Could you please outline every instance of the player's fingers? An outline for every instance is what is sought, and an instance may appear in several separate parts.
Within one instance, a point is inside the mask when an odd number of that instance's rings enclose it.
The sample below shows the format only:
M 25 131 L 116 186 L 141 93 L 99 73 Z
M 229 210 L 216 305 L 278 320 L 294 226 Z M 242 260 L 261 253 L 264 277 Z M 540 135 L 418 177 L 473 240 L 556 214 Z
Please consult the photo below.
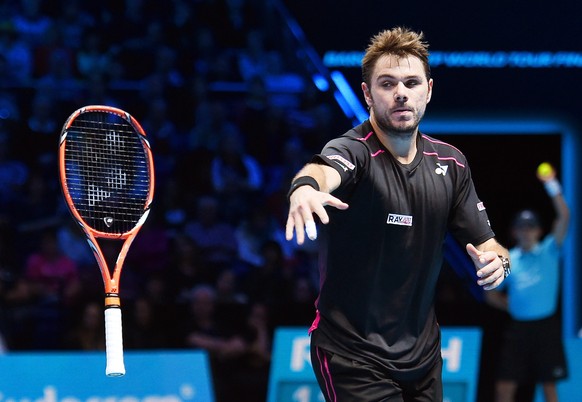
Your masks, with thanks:
M 301 245 L 304 241 L 304 227 L 303 220 L 300 214 L 296 213 L 290 213 L 288 217 L 285 229 L 285 236 L 288 241 L 293 240 L 294 232 L 296 233 L 295 237 L 296 237 L 297 244 Z
M 475 246 L 470 243 L 469 242 L 466 246 L 466 250 L 471 259 L 476 263 L 480 263 L 480 257 L 483 253 L 476 248 Z
M 293 233 L 295 226 L 294 220 L 292 216 L 290 214 L 286 222 L 285 231 L 285 236 L 287 241 L 289 241 L 293 239 Z
M 312 219 L 305 221 L 305 231 L 307 235 L 310 240 L 315 240 L 317 237 L 317 230 L 316 225 L 313 219 Z
M 307 204 L 306 208 L 302 208 L 300 209 L 303 226 L 301 229 L 303 234 L 303 228 L 305 232 L 310 240 L 315 240 L 317 237 L 317 230 L 313 215 L 315 213 L 321 217 L 320 213 L 325 215 L 324 216 L 327 220 L 327 214 L 324 209 L 320 202 L 312 202 Z M 298 231 L 301 228 L 297 228 Z
M 484 286 L 491 285 L 501 278 L 502 279 L 504 274 L 502 269 L 500 267 L 499 263 L 495 259 L 481 268 L 477 271 L 477 275 L 479 278 L 477 282 L 479 286 Z
M 483 287 L 484 290 L 489 290 L 493 289 L 497 287 L 502 283 L 504 278 L 504 274 L 503 273 L 499 273 L 499 269 L 493 272 L 493 273 L 486 277 L 477 281 L 478 285 Z
M 326 210 L 325 209 L 323 204 L 318 203 L 312 206 L 313 211 L 312 213 L 317 215 L 323 224 L 327 224 L 329 221 L 329 217 Z M 313 218 L 311 212 L 308 217 L 304 215 L 304 218 L 306 222 L 310 220 L 313 221 Z
M 323 200 L 322 199 L 322 204 L 325 206 L 331 206 L 341 210 L 346 210 L 349 206 L 348 204 L 333 196 L 327 193 L 327 197 Z
M 294 218 L 294 227 L 296 239 L 296 241 L 298 245 L 302 245 L 304 243 L 305 237 L 304 227 L 305 228 L 304 222 L 300 215 Z

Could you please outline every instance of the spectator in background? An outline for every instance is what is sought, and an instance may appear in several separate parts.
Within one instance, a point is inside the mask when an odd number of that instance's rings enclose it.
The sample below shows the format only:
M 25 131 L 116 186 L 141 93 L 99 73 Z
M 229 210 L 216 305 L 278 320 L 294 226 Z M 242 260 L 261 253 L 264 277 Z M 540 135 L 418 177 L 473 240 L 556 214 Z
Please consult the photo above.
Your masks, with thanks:
M 157 48 L 154 55 L 154 65 L 153 74 L 160 76 L 165 84 L 170 88 L 177 88 L 183 86 L 185 82 L 185 78 L 182 73 L 177 62 L 178 56 L 175 49 L 166 45 L 164 45 Z
M 128 349 L 137 349 L 141 350 L 166 348 L 170 345 L 168 341 L 173 331 L 172 327 L 167 326 L 166 316 L 171 311 L 157 310 L 151 301 L 146 297 L 141 296 L 131 302 L 126 310 L 125 316 L 124 337 L 124 347 Z
M 171 260 L 165 272 L 166 279 L 170 294 L 174 295 L 174 300 L 175 306 L 179 306 L 182 300 L 186 300 L 192 288 L 201 284 L 212 285 L 216 277 L 214 271 L 210 269 L 204 264 L 202 253 L 190 237 L 182 233 L 177 233 L 172 239 L 170 251 Z
M 236 228 L 236 232 L 239 248 L 239 257 L 250 269 L 260 266 L 264 264 L 263 247 L 270 242 L 274 241 L 280 245 L 284 258 L 289 258 L 292 253 L 293 247 L 288 245 L 284 240 L 284 229 L 274 217 L 261 205 L 255 205 L 246 216 L 242 218 Z
M 41 43 L 35 46 L 33 55 L 34 57 L 34 69 L 33 74 L 35 78 L 43 77 L 54 71 L 55 71 L 54 60 L 56 60 L 60 64 L 66 64 L 66 68 L 74 72 L 75 58 L 75 51 L 71 48 L 65 45 L 61 36 L 61 33 L 56 25 L 51 25 L 45 34 Z
M 165 182 L 172 174 L 176 169 L 176 160 L 180 153 L 184 148 L 184 135 L 178 129 L 171 115 L 171 106 L 166 98 L 162 96 L 157 96 L 153 97 L 144 97 L 146 105 L 145 115 L 141 122 L 143 128 L 150 141 L 152 147 L 155 151 L 156 173 L 156 178 L 161 182 Z M 158 77 L 149 77 L 152 78 L 160 78 Z
M 211 27 L 221 27 L 216 30 L 217 44 L 223 48 L 232 48 L 237 49 L 244 45 L 244 40 L 245 34 L 254 28 L 261 22 L 258 18 L 258 11 L 257 3 L 249 0 L 219 0 L 217 1 L 206 2 L 203 7 L 199 9 L 200 13 L 205 17 L 201 23 Z
M 249 301 L 247 295 L 240 291 L 240 281 L 234 269 L 230 268 L 225 268 L 218 273 L 216 281 L 213 287 L 216 295 L 216 313 L 223 325 L 223 330 L 227 330 L 232 333 L 237 333 L 242 331 L 245 327 L 248 314 Z
M 193 126 L 188 135 L 188 148 L 192 150 L 204 150 L 218 153 L 220 144 L 226 137 L 238 135 L 238 128 L 227 118 L 226 107 L 223 103 L 215 100 L 203 100 L 195 106 L 194 114 L 195 118 Z
M 5 23 L 0 26 L 0 63 L 1 69 L 0 82 L 6 85 L 25 85 L 29 84 L 32 77 L 34 64 L 32 52 L 30 44 L 20 39 L 16 30 L 10 23 Z
M 243 137 L 237 129 L 224 134 L 220 139 L 219 147 L 211 162 L 211 177 L 214 190 L 218 195 L 227 220 L 233 222 L 248 214 L 251 207 L 258 198 L 263 182 L 263 169 L 256 159 L 246 152 Z
M 265 401 L 266 397 L 269 378 L 269 371 L 271 358 L 272 332 L 269 307 L 263 303 L 252 303 L 249 307 L 248 312 L 244 315 L 245 321 L 242 332 L 246 346 L 245 350 L 231 374 L 232 375 L 225 387 L 228 391 L 228 401 L 240 401 L 240 395 L 245 395 L 245 399 L 252 401 Z
M 58 192 L 56 180 L 54 176 L 52 181 L 45 177 L 46 171 L 36 170 L 31 171 L 25 186 L 25 189 L 21 199 L 17 206 L 10 212 L 10 216 L 14 223 L 17 241 L 16 243 L 18 255 L 27 255 L 33 250 L 38 249 L 39 244 L 39 240 L 45 230 L 54 228 L 61 223 L 62 214 L 59 208 L 63 205 L 61 196 Z
M 64 121 L 59 119 L 60 116 L 57 111 L 57 100 L 49 93 L 37 90 L 32 100 L 31 109 L 26 121 L 25 132 L 17 138 L 17 147 L 19 154 L 23 155 L 24 161 L 29 166 L 40 167 L 50 169 L 52 173 L 57 170 L 56 159 L 57 154 L 55 151 L 55 136 L 60 130 Z
M 67 332 L 64 338 L 64 348 L 73 350 L 92 351 L 98 350 L 105 351 L 105 333 L 102 301 L 97 301 L 94 299 L 89 299 L 83 306 L 80 312 L 76 314 L 70 325 L 70 329 Z
M 115 96 L 112 93 L 107 76 L 103 73 L 94 73 L 84 81 L 86 85 L 84 99 L 87 104 L 100 105 L 106 105 L 121 108 L 123 108 L 119 99 Z
M 108 68 L 111 62 L 111 56 L 104 44 L 104 40 L 101 32 L 96 28 L 83 31 L 81 44 L 75 55 L 75 66 L 77 71 L 81 78 L 90 81 L 94 76 L 101 77 L 108 73 Z
M 15 154 L 13 146 L 12 148 L 13 137 L 8 129 L 4 124 L 0 124 L 0 207 L 4 212 L 18 207 L 18 204 L 21 200 L 29 174 L 29 167 L 21 160 L 14 158 Z
M 251 30 L 246 33 L 246 46 L 242 50 L 238 52 L 237 62 L 240 75 L 245 82 L 249 82 L 252 78 L 257 76 L 266 77 L 270 74 L 269 65 L 269 60 L 272 56 L 272 51 L 266 49 L 265 44 L 265 39 L 261 30 Z
M 330 140 L 332 136 L 331 132 L 333 119 L 333 116 L 330 104 L 323 99 L 323 92 L 319 91 L 314 85 L 310 86 L 306 85 L 298 96 L 300 104 L 287 115 L 287 123 L 293 128 L 293 132 L 302 139 L 307 149 L 317 149 L 317 144 L 325 143 Z
M 512 266 L 512 275 L 497 289 L 486 294 L 486 300 L 493 306 L 509 313 L 511 320 L 506 330 L 500 355 L 495 388 L 495 402 L 513 402 L 519 386 L 533 382 L 542 384 L 546 402 L 558 402 L 556 382 L 567 378 L 568 373 L 559 315 L 560 266 L 561 248 L 566 236 L 570 218 L 569 210 L 554 172 L 552 168 L 547 175 L 538 174 L 552 202 L 556 216 L 550 233 L 545 236 L 540 218 L 534 211 L 527 209 L 519 212 L 512 223 L 512 234 L 517 244 L 510 251 Z
M 0 131 L 1 135 L 7 134 L 12 137 L 14 133 L 18 132 L 18 128 L 21 127 L 22 117 L 22 108 L 18 98 L 15 92 L 4 91 L 4 92 L 0 94 Z M 19 84 L 11 80 L 10 84 Z M 10 138 L 11 146 L 14 139 Z M 7 78 L 10 79 L 9 75 Z
M 168 235 L 171 239 L 180 232 L 187 219 L 187 212 L 191 209 L 190 205 L 191 203 L 187 196 L 188 192 L 187 187 L 183 184 L 178 175 L 173 175 L 164 180 L 164 182 L 156 184 L 156 207 L 160 209 L 164 225 Z
M 55 25 L 57 28 L 65 46 L 76 51 L 81 47 L 84 36 L 84 33 L 95 27 L 97 22 L 95 17 L 82 5 L 81 0 L 68 0 L 61 2 L 62 8 L 55 18 Z
M 188 306 L 187 317 L 181 321 L 184 325 L 182 332 L 184 336 L 183 341 L 185 346 L 204 349 L 211 353 L 212 357 L 219 359 L 228 358 L 241 353 L 244 349 L 243 341 L 224 331 L 224 324 L 218 318 L 216 314 L 216 292 L 213 286 L 200 284 L 194 287 L 188 296 L 187 302 Z
M 82 290 L 79 279 L 78 269 L 74 261 L 69 258 L 60 251 L 55 231 L 49 229 L 43 232 L 39 248 L 33 251 L 27 258 L 25 267 L 24 276 L 30 288 L 29 294 L 35 307 L 33 338 L 33 347 L 41 349 L 57 349 L 61 347 L 62 329 L 66 327 L 71 307 L 78 301 Z
M 85 297 L 95 297 L 102 296 L 103 290 L 102 278 L 97 263 L 90 247 L 88 247 L 87 240 L 81 229 L 75 220 L 68 216 L 63 216 L 60 224 L 56 230 L 58 245 L 62 253 L 75 262 L 78 270 L 80 283 Z
M 239 333 L 225 329 L 228 325 L 220 320 L 216 311 L 216 293 L 213 287 L 208 285 L 197 285 L 192 290 L 188 298 L 188 311 L 182 322 L 185 327 L 181 330 L 183 346 L 206 350 L 209 354 L 213 379 L 216 385 L 216 392 L 217 402 L 223 402 L 232 401 L 228 397 L 230 391 L 229 387 L 234 369 L 233 364 L 238 361 L 245 352 L 247 347 L 244 337 Z
M 54 22 L 52 18 L 44 13 L 42 6 L 43 0 L 18 0 L 18 9 L 12 18 L 12 24 L 21 39 L 23 40 L 32 48 L 43 42 L 45 36 L 49 29 L 53 26 Z
M 167 41 L 175 45 L 179 54 L 182 54 L 186 57 L 181 57 L 180 67 L 184 68 L 192 59 L 192 53 L 196 37 L 197 29 L 200 24 L 200 20 L 205 17 L 197 14 L 197 7 L 203 2 L 194 2 L 187 0 L 171 0 L 172 5 L 165 28 Z
M 281 148 L 283 143 L 287 137 L 287 129 L 284 123 L 283 114 L 281 110 L 273 107 L 270 100 L 270 96 L 265 83 L 264 77 L 258 75 L 252 77 L 245 83 L 246 87 L 244 98 L 241 102 L 240 109 L 237 113 L 236 123 L 246 140 L 246 148 L 249 154 L 253 156 L 263 166 L 267 167 L 279 161 L 279 153 L 272 151 Z
M 304 145 L 303 141 L 296 135 L 285 137 L 281 152 L 278 156 L 279 161 L 272 164 L 265 170 L 265 184 L 263 190 L 266 204 L 274 217 L 283 223 L 288 205 L 287 196 L 287 186 L 301 166 L 302 162 L 309 159 L 308 152 Z
M 126 282 L 129 278 L 130 273 L 137 281 L 136 285 L 141 286 L 148 278 L 161 272 L 167 267 L 170 261 L 170 244 L 171 240 L 164 225 L 163 215 L 163 211 L 152 209 L 151 213 L 133 242 L 131 247 L 128 252 L 126 262 L 126 267 L 130 268 L 124 274 Z
M 282 307 L 291 300 L 294 277 L 294 272 L 289 265 L 284 256 L 282 247 L 279 242 L 272 240 L 265 240 L 261 246 L 261 264 L 249 267 L 242 280 L 243 288 L 246 294 L 248 294 L 251 301 L 264 303 L 276 310 Z
M 83 90 L 81 81 L 77 77 L 75 69 L 75 57 L 69 49 L 58 46 L 47 53 L 46 70 L 40 72 L 40 74 L 36 82 L 36 86 L 38 90 L 48 94 L 58 103 L 56 106 L 68 111 L 71 111 L 83 104 L 82 99 Z
M 240 281 L 234 269 L 230 268 L 225 268 L 218 274 L 215 286 L 217 299 L 217 303 L 225 305 L 244 305 L 248 303 L 248 297 L 240 289 Z
M 193 38 L 195 38 L 193 45 L 192 71 L 195 76 L 207 77 L 211 74 L 213 62 L 221 51 L 220 48 L 216 43 L 215 33 L 209 27 L 199 26 Z
M 52 229 L 46 229 L 41 236 L 41 241 L 38 249 L 33 251 L 27 258 L 25 269 L 25 277 L 32 283 L 34 297 L 42 301 L 56 301 L 64 305 L 69 305 L 77 300 L 80 294 L 78 268 L 75 262 L 67 256 L 63 254 L 59 247 L 56 232 Z
M 204 195 L 197 200 L 195 219 L 186 223 L 184 229 L 184 233 L 190 237 L 200 252 L 203 259 L 203 263 L 213 271 L 218 273 L 220 269 L 232 266 L 238 260 L 238 242 L 235 233 L 235 229 L 233 225 L 224 221 L 221 216 L 221 210 L 220 203 L 217 197 L 212 195 Z
M 309 277 L 301 275 L 296 275 L 291 278 L 291 285 L 289 300 L 280 307 L 278 318 L 276 324 L 279 326 L 310 326 L 313 318 L 314 302 L 317 296 L 317 289 L 312 282 Z

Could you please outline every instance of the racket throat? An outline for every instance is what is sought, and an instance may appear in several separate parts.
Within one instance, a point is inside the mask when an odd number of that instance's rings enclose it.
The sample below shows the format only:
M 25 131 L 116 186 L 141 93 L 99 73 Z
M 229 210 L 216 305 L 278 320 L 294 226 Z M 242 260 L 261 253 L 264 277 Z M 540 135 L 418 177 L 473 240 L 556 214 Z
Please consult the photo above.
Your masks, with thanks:
M 121 307 L 120 298 L 118 293 L 106 293 L 105 296 L 105 309 L 112 308 L 119 308 Z

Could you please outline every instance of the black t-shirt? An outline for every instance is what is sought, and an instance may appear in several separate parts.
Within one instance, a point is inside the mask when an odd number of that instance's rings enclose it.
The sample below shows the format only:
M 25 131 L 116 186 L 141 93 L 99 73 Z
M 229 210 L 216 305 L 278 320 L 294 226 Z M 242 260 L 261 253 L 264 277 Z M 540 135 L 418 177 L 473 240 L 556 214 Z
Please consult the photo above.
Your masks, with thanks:
M 466 159 L 460 151 L 452 146 L 422 134 L 418 134 L 416 158 L 409 165 L 403 165 L 390 154 L 374 133 L 368 121 L 329 142 L 312 161 L 334 167 L 341 176 L 341 185 L 332 194 L 350 205 L 343 211 L 328 207 L 330 222 L 320 229 L 322 247 L 320 255 L 321 287 L 317 302 L 318 316 L 314 325 L 317 329 L 312 335 L 312 343 L 358 361 L 372 361 L 393 372 L 394 377 L 405 380 L 417 377 L 431 368 L 440 354 L 440 334 L 435 315 L 433 302 L 436 284 L 443 261 L 443 244 L 447 230 L 464 246 L 468 241 L 476 245 L 494 237 L 483 203 L 478 199 Z

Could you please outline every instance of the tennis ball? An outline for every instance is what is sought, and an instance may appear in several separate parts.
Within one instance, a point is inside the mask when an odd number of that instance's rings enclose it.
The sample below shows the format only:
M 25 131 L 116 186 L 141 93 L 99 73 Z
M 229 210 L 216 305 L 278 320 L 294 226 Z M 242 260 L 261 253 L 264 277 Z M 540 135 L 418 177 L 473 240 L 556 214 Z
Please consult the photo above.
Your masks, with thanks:
M 538 176 L 542 178 L 547 178 L 551 177 L 554 173 L 554 170 L 551 164 L 547 162 L 543 162 L 538 166 L 537 171 Z

